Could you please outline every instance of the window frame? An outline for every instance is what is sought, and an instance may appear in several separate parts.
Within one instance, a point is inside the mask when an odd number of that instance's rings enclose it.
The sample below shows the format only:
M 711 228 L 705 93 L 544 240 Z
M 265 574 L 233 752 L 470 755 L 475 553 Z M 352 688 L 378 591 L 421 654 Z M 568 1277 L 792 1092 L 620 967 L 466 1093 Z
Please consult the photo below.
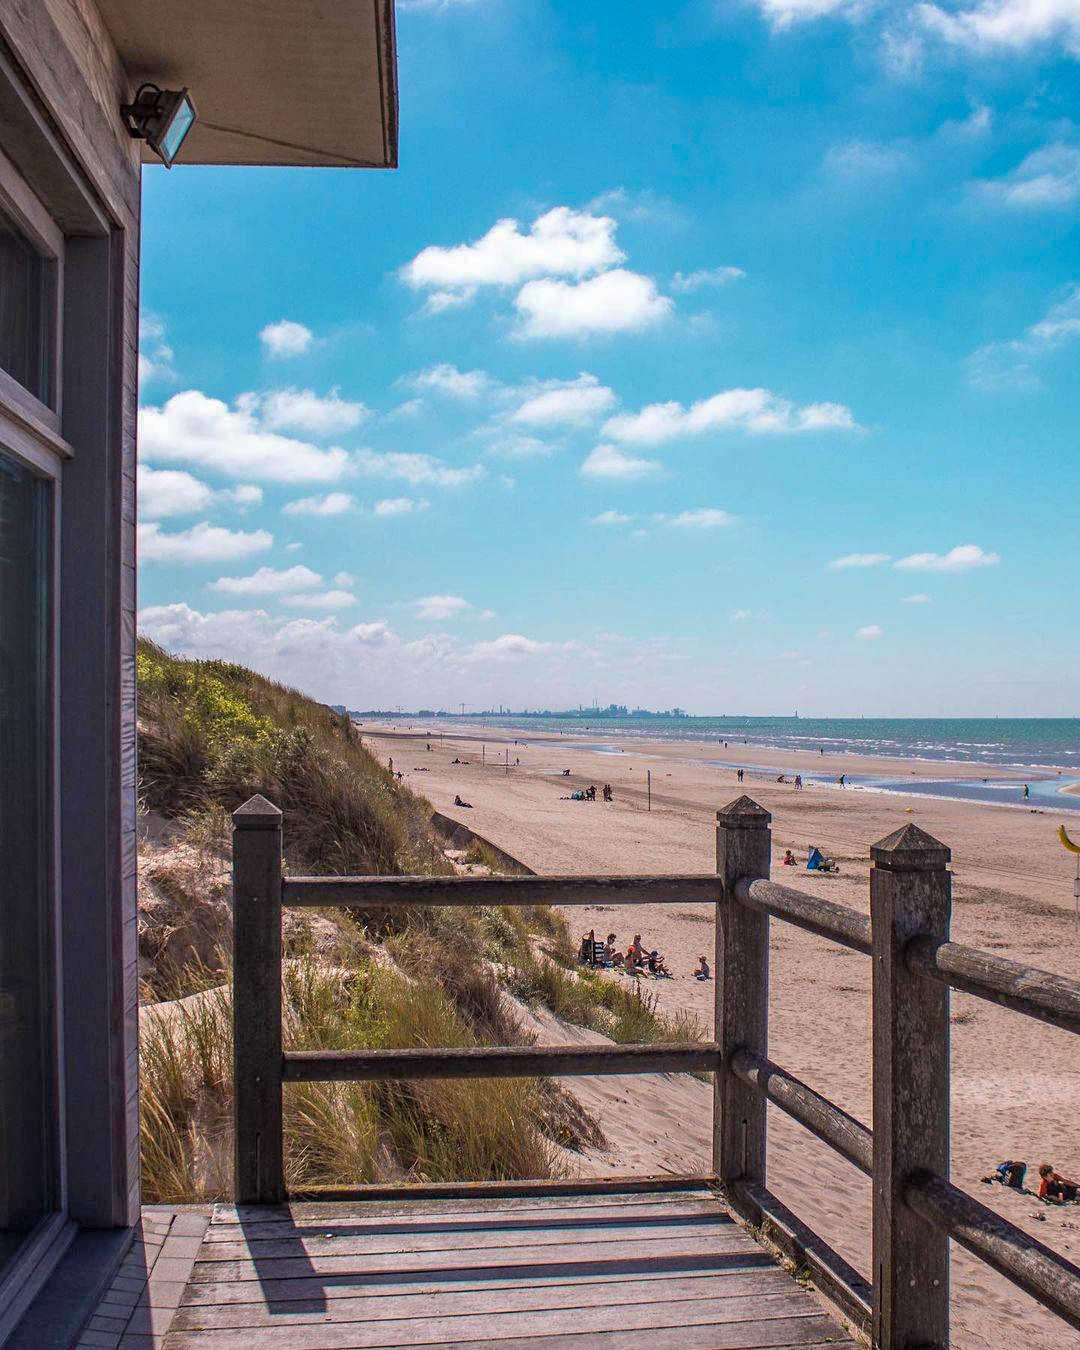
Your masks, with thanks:
M 0 148 L 0 206 L 29 238 L 53 263 L 53 283 L 49 306 L 52 312 L 52 344 L 47 359 L 51 362 L 50 381 L 53 402 L 46 404 L 7 372 L 0 368 L 0 401 L 10 409 L 19 410 L 59 438 L 62 415 L 62 348 L 64 285 L 64 233 L 5 153 Z
M 46 985 L 48 1016 L 42 1031 L 49 1054 L 49 1091 L 51 1117 L 45 1124 L 52 1172 L 50 1201 L 54 1207 L 26 1234 L 20 1246 L 0 1272 L 0 1343 L 5 1338 L 76 1232 L 69 1215 L 63 1027 L 64 968 L 62 958 L 61 864 L 60 643 L 61 526 L 63 466 L 75 453 L 60 434 L 61 342 L 63 311 L 64 236 L 7 157 L 0 150 L 0 205 L 55 262 L 52 388 L 56 407 L 44 404 L 6 372 L 0 369 L 0 451 L 47 484 L 50 497 L 48 557 L 49 576 L 48 659 L 48 771 L 47 890 L 45 950 L 47 966 L 41 973 Z

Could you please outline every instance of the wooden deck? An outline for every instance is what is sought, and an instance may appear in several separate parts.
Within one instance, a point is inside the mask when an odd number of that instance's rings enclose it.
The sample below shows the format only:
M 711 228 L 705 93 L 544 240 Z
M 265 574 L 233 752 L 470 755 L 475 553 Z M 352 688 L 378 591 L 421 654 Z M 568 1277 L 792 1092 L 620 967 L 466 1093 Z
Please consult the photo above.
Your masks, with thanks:
M 741 1347 L 855 1347 L 837 1321 L 730 1218 L 724 1206 L 707 1191 L 677 1193 L 291 1205 L 279 1208 L 216 1208 L 163 1341 L 164 1350 L 348 1350 L 353 1347 L 454 1346 L 459 1350 L 497 1342 L 502 1350 L 568 1350 L 583 1347 L 654 1350 Z

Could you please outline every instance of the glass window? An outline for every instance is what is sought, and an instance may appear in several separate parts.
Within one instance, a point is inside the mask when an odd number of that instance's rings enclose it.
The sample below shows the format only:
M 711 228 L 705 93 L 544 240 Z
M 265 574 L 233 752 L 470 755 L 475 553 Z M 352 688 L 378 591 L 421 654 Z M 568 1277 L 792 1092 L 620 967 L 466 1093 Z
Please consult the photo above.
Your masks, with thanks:
M 57 1207 L 54 1127 L 55 1115 L 55 1045 L 52 1027 L 52 953 L 50 840 L 52 809 L 50 682 L 51 483 L 29 472 L 0 449 L 0 1267 L 17 1251 L 26 1234 Z
M 0 367 L 39 400 L 49 406 L 53 406 L 56 324 L 56 260 L 39 248 L 4 211 L 0 208 Z

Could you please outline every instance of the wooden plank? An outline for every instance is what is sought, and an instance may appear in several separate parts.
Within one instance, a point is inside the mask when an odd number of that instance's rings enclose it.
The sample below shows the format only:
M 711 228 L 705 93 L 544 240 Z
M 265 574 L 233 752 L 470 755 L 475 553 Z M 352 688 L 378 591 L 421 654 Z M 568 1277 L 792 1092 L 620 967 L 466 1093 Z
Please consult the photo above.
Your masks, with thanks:
M 920 936 L 907 946 L 905 957 L 909 968 L 937 979 L 954 988 L 1069 1031 L 1080 1034 L 1080 982 L 960 944 Z
M 378 1254 L 362 1257 L 325 1255 L 211 1262 L 197 1261 L 192 1272 L 192 1282 L 287 1279 L 311 1276 L 354 1276 L 358 1282 L 364 1278 L 402 1269 L 402 1257 L 396 1253 Z M 760 1249 L 740 1231 L 719 1230 L 711 1240 L 671 1238 L 597 1244 L 595 1260 L 610 1263 L 626 1260 L 683 1257 L 699 1258 L 705 1255 L 730 1256 L 734 1262 L 754 1256 Z M 583 1256 L 582 1244 L 562 1243 L 501 1252 L 498 1267 L 512 1272 L 519 1267 L 569 1263 L 581 1266 L 591 1258 Z M 413 1273 L 461 1268 L 475 1268 L 476 1260 L 465 1250 L 458 1256 L 442 1251 L 413 1253 L 409 1258 L 408 1267 Z
M 485 1250 L 524 1249 L 579 1242 L 601 1250 L 610 1242 L 663 1241 L 670 1237 L 710 1240 L 715 1238 L 748 1240 L 735 1224 L 711 1221 L 666 1219 L 654 1223 L 639 1222 L 621 1227 L 581 1227 L 558 1225 L 493 1230 L 456 1229 L 431 1232 L 421 1227 L 409 1231 L 351 1234 L 316 1233 L 249 1239 L 202 1245 L 198 1259 L 201 1265 L 251 1259 L 261 1266 L 266 1260 L 290 1257 L 355 1256 L 359 1259 L 387 1252 L 477 1252 Z
M 733 1223 L 726 1209 L 714 1200 L 704 1199 L 692 1203 L 563 1208 L 559 1205 L 531 1209 L 523 1213 L 510 1210 L 491 1212 L 464 1210 L 451 1215 L 428 1217 L 423 1214 L 367 1217 L 363 1212 L 327 1218 L 320 1221 L 297 1221 L 288 1216 L 237 1223 L 213 1224 L 207 1231 L 204 1244 L 216 1245 L 222 1242 L 236 1242 L 240 1236 L 249 1241 L 279 1235 L 284 1232 L 377 1234 L 390 1232 L 487 1230 L 509 1232 L 530 1228 L 558 1226 L 569 1228 L 609 1228 L 641 1223 L 679 1220 Z
M 708 1042 L 698 1044 L 676 1043 L 599 1046 L 535 1046 L 337 1051 L 297 1051 L 284 1054 L 283 1075 L 285 1082 L 406 1081 L 425 1079 L 470 1079 L 556 1075 L 617 1075 L 715 1070 L 719 1062 L 719 1046 Z
M 766 879 L 740 883 L 736 889 L 737 898 L 745 905 L 868 955 L 871 951 L 871 921 L 868 917 L 849 907 L 837 904 Z
M 281 959 L 282 812 L 258 794 L 233 813 L 233 985 L 235 1193 L 240 1202 L 275 1203 L 284 1199 L 282 1096 Z
M 740 904 L 736 897 L 737 884 L 768 877 L 771 857 L 770 814 L 744 795 L 716 814 L 716 868 L 723 888 L 716 912 L 714 989 L 715 1037 L 720 1049 L 721 1069 L 714 1074 L 713 1137 L 713 1169 L 724 1186 L 742 1178 L 765 1184 L 766 1152 L 766 1103 L 760 1095 L 731 1071 L 731 1058 L 740 1048 L 765 1057 L 768 1043 L 769 923 L 767 915 Z
M 470 1213 L 498 1214 L 506 1212 L 539 1211 L 554 1205 L 559 1209 L 587 1209 L 606 1210 L 625 1205 L 681 1204 L 690 1201 L 715 1204 L 721 1211 L 725 1207 L 714 1191 L 703 1186 L 688 1190 L 663 1191 L 622 1189 L 613 1192 L 588 1190 L 583 1193 L 559 1190 L 520 1193 L 505 1186 L 496 1191 L 431 1200 L 404 1198 L 400 1200 L 365 1200 L 353 1202 L 294 1201 L 278 1206 L 239 1206 L 220 1204 L 214 1205 L 212 1224 L 282 1221 L 322 1221 L 335 1218 L 368 1220 L 376 1216 L 428 1215 L 434 1217 L 448 1217 Z M 409 1195 L 406 1188 L 388 1188 L 394 1194 Z
M 362 908 L 413 905 L 524 905 L 673 904 L 716 903 L 718 886 L 715 875 L 671 875 L 655 876 L 570 876 L 304 877 L 289 878 L 284 882 L 283 903 L 289 906 L 319 906 L 342 905 Z
M 863 1124 L 768 1059 L 740 1049 L 732 1058 L 732 1072 L 826 1143 L 866 1174 L 872 1173 L 873 1135 Z
M 192 1350 L 199 1346 L 213 1346 L 215 1350 L 249 1350 L 257 1344 L 267 1350 L 282 1346 L 292 1350 L 360 1350 L 367 1347 L 441 1345 L 480 1338 L 491 1343 L 522 1336 L 619 1332 L 630 1326 L 637 1332 L 647 1328 L 761 1324 L 780 1321 L 797 1327 L 802 1320 L 819 1325 L 824 1320 L 811 1297 L 791 1282 L 790 1292 L 723 1299 L 708 1298 L 635 1304 L 630 1315 L 619 1302 L 591 1308 L 550 1308 L 537 1311 L 504 1311 L 495 1294 L 484 1312 L 447 1317 L 439 1315 L 393 1321 L 325 1323 L 321 1326 L 298 1324 L 281 1327 L 239 1328 L 170 1333 L 165 1350 Z
M 282 1325 L 322 1324 L 329 1320 L 339 1322 L 384 1320 L 428 1315 L 436 1305 L 441 1316 L 459 1315 L 490 1306 L 494 1295 L 500 1308 L 510 1311 L 536 1311 L 552 1308 L 580 1308 L 600 1306 L 629 1306 L 654 1300 L 658 1289 L 651 1281 L 621 1280 L 615 1288 L 607 1279 L 587 1284 L 566 1285 L 559 1283 L 529 1287 L 511 1287 L 491 1282 L 466 1289 L 448 1288 L 347 1297 L 335 1300 L 331 1308 L 323 1297 L 316 1297 L 269 1304 L 265 1301 L 180 1307 L 172 1324 L 174 1329 L 185 1330 Z M 716 1299 L 769 1295 L 792 1290 L 791 1276 L 778 1268 L 735 1274 L 704 1274 L 664 1279 L 662 1295 L 668 1302 L 707 1296 Z
M 647 1350 L 768 1350 L 773 1347 L 801 1346 L 808 1350 L 866 1350 L 854 1341 L 844 1338 L 834 1325 L 824 1318 L 810 1326 L 805 1318 L 795 1324 L 788 1322 L 756 1323 L 739 1326 L 704 1325 L 700 1327 L 645 1329 L 638 1331 L 625 1329 L 615 1333 L 584 1333 L 580 1335 L 526 1337 L 500 1341 L 500 1350 Z M 475 1341 L 446 1343 L 454 1350 L 484 1350 L 487 1341 Z
M 949 1344 L 950 1271 L 948 1238 L 941 1229 L 906 1205 L 903 1187 L 912 1174 L 924 1170 L 947 1177 L 949 1166 L 949 1094 L 950 1048 L 949 993 L 945 986 L 912 973 L 905 962 L 904 949 L 915 936 L 948 939 L 951 905 L 950 851 L 916 825 L 908 824 L 871 848 L 873 1099 L 874 1143 L 872 1269 L 875 1274 L 873 1343 L 882 1350 L 905 1350 L 913 1346 Z
M 559 1179 L 555 1180 L 403 1183 L 387 1185 L 361 1185 L 354 1187 L 314 1186 L 291 1193 L 290 1199 L 297 1201 L 368 1203 L 383 1200 L 421 1201 L 472 1200 L 477 1198 L 518 1200 L 521 1196 L 548 1199 L 555 1196 L 622 1194 L 633 1192 L 648 1194 L 666 1191 L 680 1192 L 689 1187 L 701 1190 L 717 1185 L 713 1175 L 693 1177 L 663 1174 L 654 1176 Z
M 1075 1329 L 1080 1330 L 1080 1268 L 940 1177 L 922 1175 L 911 1179 L 905 1189 L 905 1199 L 917 1213 L 933 1222 L 951 1237 L 1048 1308 Z
M 754 1251 L 736 1254 L 649 1255 L 635 1258 L 557 1262 L 534 1267 L 524 1265 L 509 1271 L 490 1262 L 473 1267 L 418 1272 L 414 1269 L 396 1269 L 333 1281 L 311 1275 L 284 1279 L 259 1279 L 251 1272 L 246 1279 L 188 1283 L 180 1300 L 184 1306 L 220 1306 L 252 1302 L 281 1308 L 295 1302 L 330 1302 L 353 1297 L 381 1297 L 391 1293 L 413 1293 L 419 1291 L 429 1295 L 470 1290 L 544 1288 L 572 1289 L 597 1284 L 668 1282 L 674 1278 L 714 1276 L 737 1278 L 778 1270 L 773 1258 L 761 1248 Z

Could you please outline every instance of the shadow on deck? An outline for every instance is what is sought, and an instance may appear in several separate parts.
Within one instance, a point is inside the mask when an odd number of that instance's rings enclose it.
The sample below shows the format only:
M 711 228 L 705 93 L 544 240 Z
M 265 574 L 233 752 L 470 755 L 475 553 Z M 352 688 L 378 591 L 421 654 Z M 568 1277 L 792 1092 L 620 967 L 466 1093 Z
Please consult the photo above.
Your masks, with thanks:
M 356 1347 L 453 1346 L 459 1350 L 496 1343 L 507 1350 L 572 1350 L 576 1346 L 692 1350 L 698 1347 L 856 1346 L 835 1319 L 733 1220 L 711 1191 L 398 1202 L 327 1203 L 215 1209 L 167 1328 L 159 1322 L 144 1340 L 116 1338 L 122 1350 L 351 1350 Z

